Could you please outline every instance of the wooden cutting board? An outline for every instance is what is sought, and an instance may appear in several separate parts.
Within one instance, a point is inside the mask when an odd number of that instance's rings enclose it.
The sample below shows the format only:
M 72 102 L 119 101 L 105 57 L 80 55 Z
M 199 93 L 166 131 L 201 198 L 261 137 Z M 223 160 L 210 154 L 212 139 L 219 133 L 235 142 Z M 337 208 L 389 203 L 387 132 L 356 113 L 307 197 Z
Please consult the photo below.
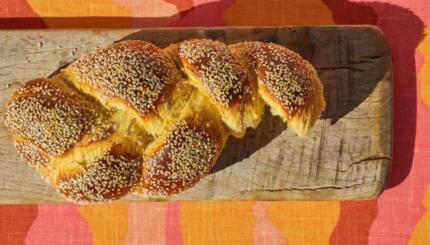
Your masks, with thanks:
M 171 43 L 192 38 L 210 38 L 232 43 L 247 40 L 257 40 L 278 43 L 298 52 L 315 66 L 324 85 L 324 91 L 327 107 L 308 137 L 298 137 L 288 130 L 280 119 L 274 117 L 266 110 L 265 119 L 257 129 L 249 131 L 243 139 L 230 138 L 220 160 L 211 173 L 192 188 L 167 199 L 172 200 L 208 199 L 259 200 L 313 199 L 364 199 L 377 197 L 384 188 L 391 162 L 392 116 L 391 66 L 389 52 L 384 37 L 378 29 L 368 26 L 309 26 L 307 27 L 180 29 L 74 30 L 60 30 L 0 31 L 0 102 L 1 106 L 0 147 L 0 203 L 37 203 L 65 201 L 29 167 L 18 157 L 10 136 L 4 128 L 4 105 L 19 82 L 42 76 L 48 76 L 84 53 L 122 39 L 145 39 L 164 47 Z M 138 197 L 130 195 L 122 200 L 142 200 Z

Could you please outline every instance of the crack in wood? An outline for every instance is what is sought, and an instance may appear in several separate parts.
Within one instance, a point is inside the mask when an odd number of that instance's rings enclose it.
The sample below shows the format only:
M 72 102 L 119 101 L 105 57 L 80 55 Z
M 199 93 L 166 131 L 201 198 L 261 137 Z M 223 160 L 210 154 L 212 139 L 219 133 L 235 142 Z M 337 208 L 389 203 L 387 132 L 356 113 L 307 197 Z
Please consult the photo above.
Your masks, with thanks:
M 349 171 L 354 165 L 358 165 L 364 163 L 362 162 L 374 161 L 385 160 L 390 161 L 392 160 L 391 157 L 384 156 L 380 156 L 374 155 L 375 156 L 371 156 L 361 159 L 360 160 L 349 163 L 348 168 L 349 169 L 343 170 L 339 170 L 342 172 Z
M 373 182 L 367 182 L 356 184 L 342 186 L 330 185 L 325 186 L 309 187 L 302 187 L 304 188 L 296 187 L 291 187 L 275 189 L 264 189 L 244 190 L 238 191 L 238 193 L 245 192 L 273 192 L 294 191 L 316 191 L 328 189 L 345 189 L 361 187 L 364 185 L 373 184 L 384 183 L 380 181 L 375 181 Z

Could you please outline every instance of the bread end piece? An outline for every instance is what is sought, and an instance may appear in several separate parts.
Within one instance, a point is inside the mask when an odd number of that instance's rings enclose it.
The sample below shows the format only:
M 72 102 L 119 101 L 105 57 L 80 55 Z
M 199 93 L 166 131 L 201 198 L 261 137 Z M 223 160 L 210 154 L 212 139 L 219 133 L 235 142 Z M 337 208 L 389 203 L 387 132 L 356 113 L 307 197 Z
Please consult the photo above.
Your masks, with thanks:
M 229 129 L 231 134 L 237 137 L 242 137 L 249 127 L 255 128 L 261 120 L 264 109 L 264 104 L 259 97 L 257 93 L 256 84 L 252 83 L 250 75 L 238 58 L 233 55 L 227 45 L 217 41 L 206 39 L 195 39 L 182 42 L 176 50 L 180 53 L 175 56 L 175 48 L 169 48 L 170 54 L 177 57 L 178 63 L 182 68 L 183 72 L 187 75 L 189 84 L 196 88 L 208 98 L 208 103 L 212 103 L 216 105 L 220 113 L 222 121 L 226 124 Z
M 273 115 L 279 116 L 288 124 L 288 128 L 297 134 L 301 136 L 307 135 L 309 130 L 315 123 L 321 113 L 325 108 L 325 103 L 323 93 L 323 86 L 314 67 L 307 61 L 298 54 L 287 48 L 273 43 L 251 42 L 242 42 L 230 46 L 230 49 L 244 60 L 252 72 L 257 77 L 259 94 L 262 98 L 269 106 Z
M 281 117 L 282 120 L 287 123 L 289 129 L 295 133 L 300 136 L 304 136 L 308 135 L 309 131 L 314 125 L 318 119 L 325 108 L 325 101 L 323 93 L 323 87 L 319 81 L 315 83 L 315 86 L 305 105 L 303 106 L 293 114 L 290 114 L 288 110 L 285 109 L 279 101 L 275 99 L 265 86 L 259 86 L 259 93 L 261 97 L 264 101 L 270 108 L 272 115 Z

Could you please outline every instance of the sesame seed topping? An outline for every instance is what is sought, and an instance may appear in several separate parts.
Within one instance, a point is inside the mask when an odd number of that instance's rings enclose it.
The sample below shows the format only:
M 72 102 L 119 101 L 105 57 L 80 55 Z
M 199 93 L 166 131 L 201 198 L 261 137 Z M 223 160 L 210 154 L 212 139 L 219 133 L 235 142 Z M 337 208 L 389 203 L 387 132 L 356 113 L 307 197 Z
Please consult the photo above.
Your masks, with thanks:
M 215 100 L 225 106 L 229 106 L 234 99 L 242 99 L 249 91 L 249 89 L 245 82 L 248 80 L 248 75 L 247 70 L 238 63 L 229 51 L 228 46 L 221 42 L 207 39 L 195 39 L 182 42 L 180 46 L 179 55 L 188 65 L 195 74 L 201 79 L 211 95 L 213 96 Z
M 141 170 L 141 159 L 139 156 L 131 155 L 120 155 L 113 152 L 108 152 L 99 159 L 75 175 L 64 179 L 60 179 L 58 186 L 58 191 L 65 196 L 75 202 L 82 203 L 101 202 L 115 200 L 127 194 L 134 185 L 140 180 Z
M 47 80 L 39 80 L 33 82 L 29 82 L 15 93 L 16 98 L 10 101 L 7 105 L 5 121 L 6 126 L 15 134 L 32 142 L 48 153 L 58 157 L 68 150 L 81 139 L 84 133 L 90 130 L 97 117 L 96 113 L 86 105 L 77 102 L 74 98 L 57 87 Z
M 173 68 L 174 64 L 170 57 L 166 55 L 156 46 L 148 42 L 137 40 L 130 40 L 114 44 L 105 48 L 99 49 L 84 56 L 71 64 L 68 68 L 72 70 L 82 81 L 88 83 L 99 91 L 108 98 L 118 97 L 127 103 L 139 113 L 143 115 L 154 109 L 159 102 L 166 85 L 174 81 L 175 77 Z
M 184 104 L 190 100 L 174 93 L 174 86 L 168 87 L 181 76 L 176 69 L 174 61 L 161 49 L 148 42 L 135 40 L 120 42 L 90 53 L 72 63 L 64 72 L 71 76 L 70 80 L 38 79 L 27 82 L 16 91 L 7 105 L 5 124 L 15 136 L 17 149 L 21 156 L 42 174 L 54 178 L 58 192 L 75 202 L 84 203 L 110 201 L 122 197 L 139 184 L 146 194 L 155 196 L 175 194 L 193 186 L 211 170 L 225 143 L 225 131 L 211 130 L 209 121 L 198 120 L 199 115 L 185 115 L 187 110 L 198 111 L 207 98 L 192 105 Z M 231 107 L 237 102 L 244 105 L 250 102 L 244 98 L 258 99 L 254 74 L 258 79 L 259 86 L 264 88 L 282 105 L 291 117 L 304 107 L 319 81 L 315 70 L 311 64 L 292 51 L 279 45 L 256 42 L 245 42 L 229 46 L 217 41 L 205 39 L 183 41 L 168 52 L 175 54 L 179 48 L 179 56 L 175 56 L 175 61 L 180 61 L 189 75 L 190 84 L 178 82 L 177 86 L 204 86 L 218 105 L 240 110 L 245 107 Z M 85 147 L 90 145 L 96 149 L 88 158 L 96 161 L 76 160 L 75 156 L 85 155 Z M 153 111 L 156 119 L 148 117 L 143 120 L 134 114 L 128 119 L 128 108 L 134 109 L 141 117 Z M 144 129 L 151 123 L 161 127 L 162 133 L 155 134 Z M 126 103 L 130 108 L 108 106 L 105 99 L 112 99 L 109 103 Z M 216 117 L 220 124 L 223 115 L 211 109 L 211 121 Z M 146 149 L 152 139 L 154 147 L 163 140 L 161 148 Z M 69 162 L 61 158 L 69 149 L 71 153 Z M 181 98 L 185 103 L 176 103 L 176 97 Z M 73 86 L 68 83 L 79 83 L 86 86 Z M 164 125 L 173 125 L 172 129 L 166 130 Z M 122 148 L 117 150 L 116 145 L 125 143 Z M 101 95 L 93 95 L 92 91 L 99 91 Z M 104 109 L 100 104 L 110 107 Z M 164 105 L 155 108 L 164 101 Z M 185 105 L 184 109 L 176 108 Z M 198 93 L 203 91 L 192 89 Z M 102 140 L 101 146 L 96 144 Z
M 281 104 L 285 110 L 287 110 L 289 115 L 293 115 L 298 111 L 305 106 L 306 102 L 311 95 L 313 90 L 316 86 L 315 83 L 319 81 L 315 70 L 309 62 L 305 60 L 298 54 L 282 46 L 271 43 L 269 44 L 258 42 L 242 42 L 231 46 L 240 50 L 242 54 L 249 58 L 256 72 L 260 84 L 266 87 L 270 92 Z
M 145 170 L 143 178 L 147 186 L 146 193 L 150 195 L 170 195 L 181 191 L 194 185 L 197 181 L 208 173 L 212 167 L 217 157 L 217 143 L 214 138 L 210 137 L 209 133 L 194 125 L 188 124 L 186 121 L 182 120 L 173 127 L 169 133 L 166 144 L 153 156 L 144 158 L 144 168 Z

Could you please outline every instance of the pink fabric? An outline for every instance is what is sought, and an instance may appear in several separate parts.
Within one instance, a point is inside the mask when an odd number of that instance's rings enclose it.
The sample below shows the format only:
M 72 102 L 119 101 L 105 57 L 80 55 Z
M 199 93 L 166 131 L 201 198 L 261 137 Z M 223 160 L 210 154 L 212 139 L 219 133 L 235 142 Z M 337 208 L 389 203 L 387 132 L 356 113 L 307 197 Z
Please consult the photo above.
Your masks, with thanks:
M 38 205 L 38 212 L 37 216 L 28 232 L 25 242 L 26 244 L 37 245 L 43 245 L 72 244 L 91 244 L 91 234 L 88 226 L 82 218 L 79 213 L 77 205 Z
M 423 35 L 425 29 L 430 34 L 430 0 L 278 0 L 165 0 L 143 1 L 119 0 L 1 0 L 0 5 L 0 28 L 12 29 L 18 28 L 93 27 L 125 26 L 130 27 L 164 26 L 168 27 L 241 25 L 251 23 L 263 26 L 268 24 L 287 25 L 301 20 L 305 23 L 332 24 L 364 24 L 377 25 L 384 33 L 389 44 L 393 62 L 393 160 L 390 180 L 384 193 L 377 200 L 333 202 L 272 202 L 239 202 L 199 203 L 199 212 L 185 209 L 181 202 L 130 203 L 119 206 L 112 205 L 87 207 L 80 213 L 77 205 L 40 205 L 0 206 L 0 244 L 91 244 L 108 236 L 117 239 L 110 244 L 181 244 L 191 241 L 203 241 L 207 244 L 250 244 L 285 244 L 292 241 L 298 244 L 318 244 L 316 237 L 333 244 L 359 245 L 364 244 L 430 244 L 430 156 L 430 109 L 423 101 L 430 101 L 430 93 L 422 93 L 430 79 L 430 74 L 421 73 L 422 69 L 430 67 L 430 38 Z M 233 209 L 240 221 L 232 225 L 232 219 L 223 216 Z M 225 229 L 240 229 L 244 234 L 236 234 Z M 202 236 L 212 236 L 220 239 L 198 239 Z M 204 230 L 200 229 L 197 221 L 204 221 Z M 425 47 L 418 50 L 419 44 Z M 191 225 L 185 222 L 196 222 Z M 64 17 L 71 18 L 69 22 Z

